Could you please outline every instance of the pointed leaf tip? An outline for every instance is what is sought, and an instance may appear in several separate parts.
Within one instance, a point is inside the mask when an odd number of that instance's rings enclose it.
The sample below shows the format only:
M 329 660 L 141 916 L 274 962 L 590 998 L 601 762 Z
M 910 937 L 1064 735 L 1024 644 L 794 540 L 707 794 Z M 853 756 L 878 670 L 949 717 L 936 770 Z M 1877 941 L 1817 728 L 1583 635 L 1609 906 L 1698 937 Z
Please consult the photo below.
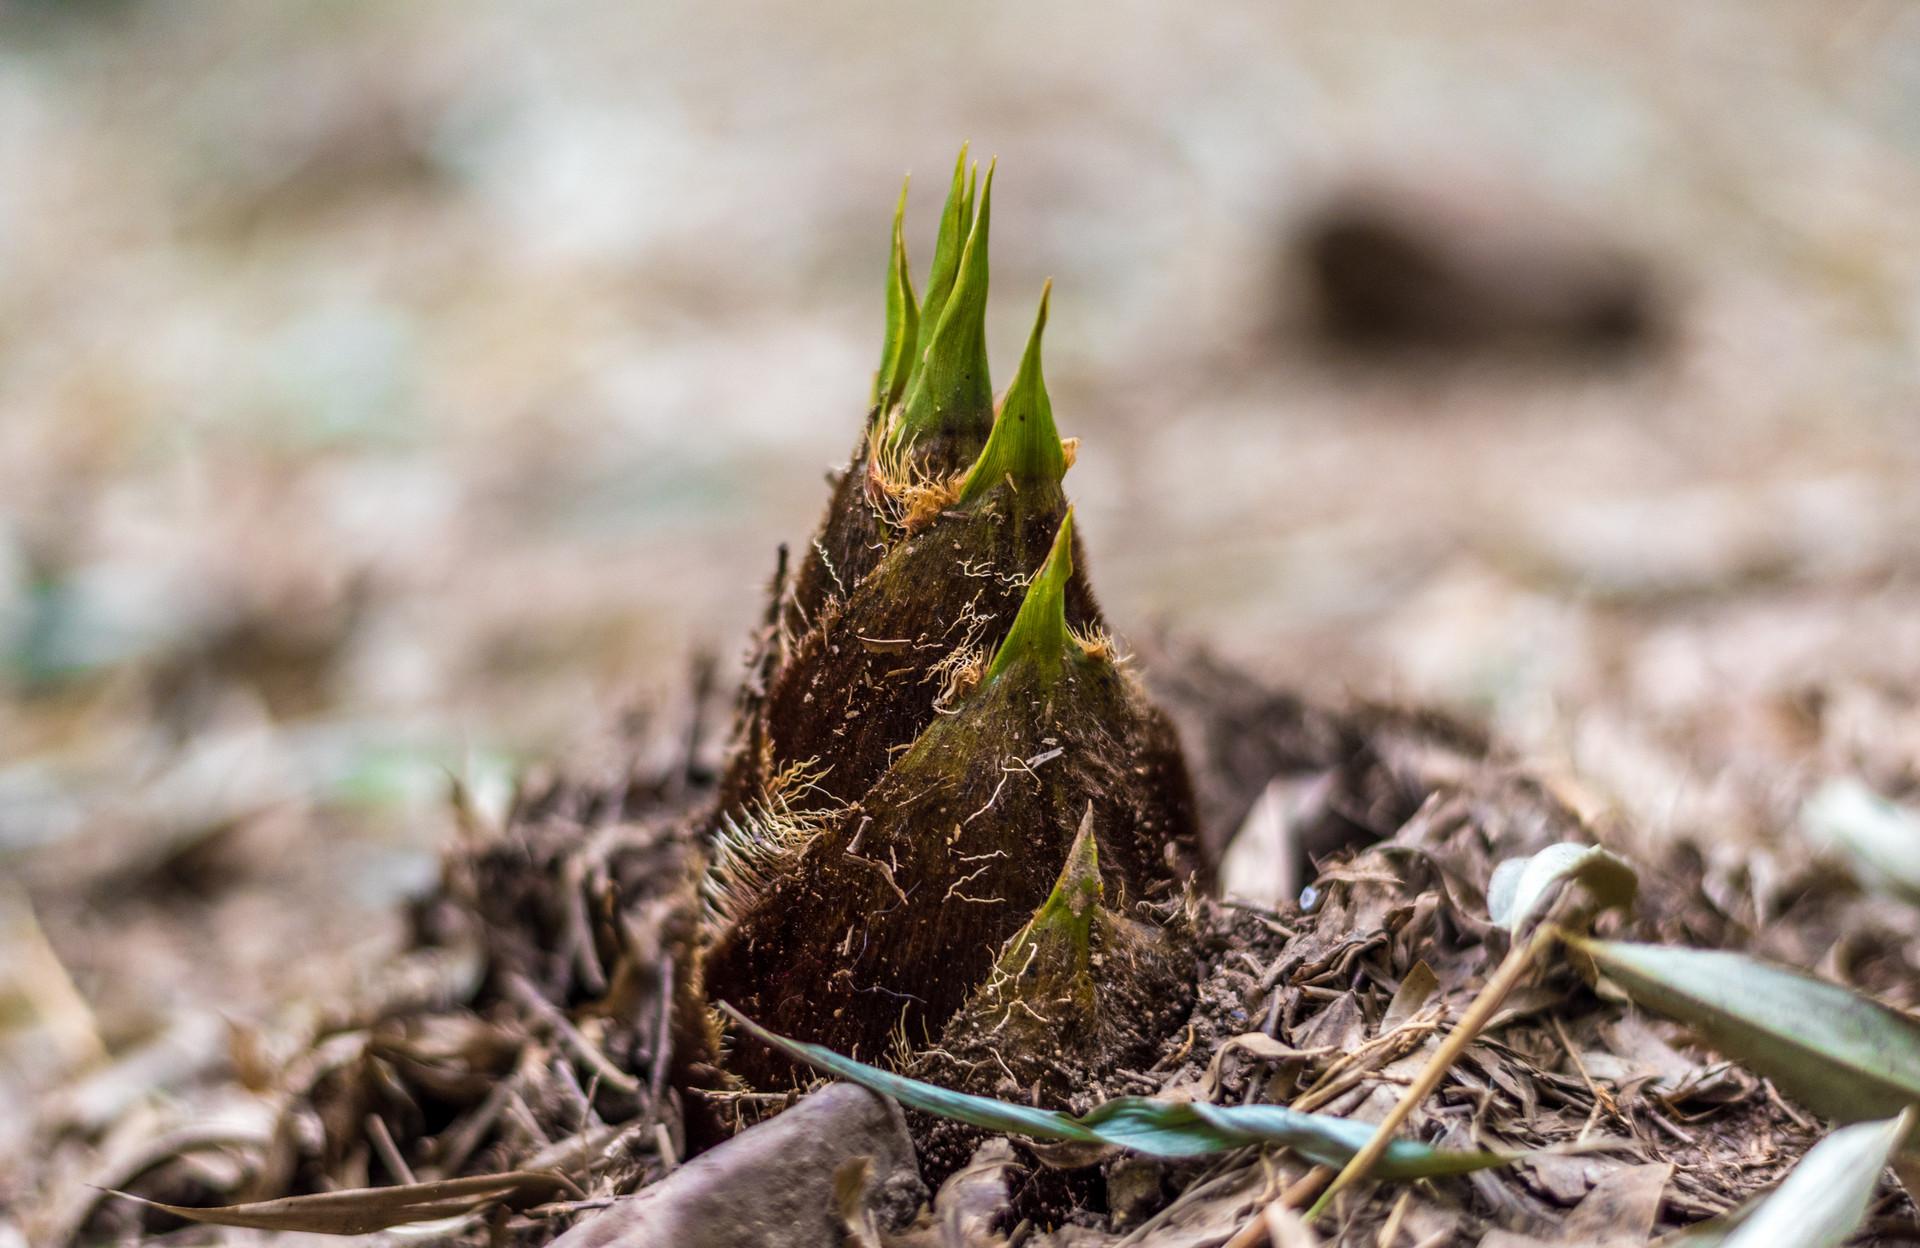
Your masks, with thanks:
M 1637 896 L 1638 876 L 1633 867 L 1622 858 L 1598 846 L 1561 841 L 1531 856 L 1505 860 L 1494 869 L 1486 893 L 1489 916 L 1517 938 L 1548 912 L 1567 886 L 1578 885 L 1585 891 L 1578 909 L 1561 913 L 1559 920 L 1570 926 L 1580 926 L 1582 916 L 1588 919 L 1606 909 L 1630 910 Z
M 1044 506 L 1058 502 L 1058 486 L 1068 467 L 1067 453 L 1056 428 L 1042 370 L 1041 344 L 1048 317 L 1051 286 L 1050 278 L 1044 286 L 1036 319 L 1015 378 L 1010 385 L 986 446 L 963 482 L 958 501 L 962 504 L 978 501 L 1003 483 L 1010 483 L 1017 498 L 1032 500 Z
M 1103 899 L 1096 838 L 1093 832 L 1093 806 L 1090 802 L 1052 890 L 1026 923 L 1006 944 L 996 966 L 1018 980 L 1035 965 L 1037 957 L 1055 973 L 1066 972 L 1080 978 L 1075 997 L 1084 996 L 1083 1004 L 1091 1008 L 1096 989 L 1087 977 L 1095 917 Z
M 886 293 L 886 322 L 880 366 L 875 378 L 872 400 L 884 411 L 900 400 L 911 371 L 917 339 L 919 317 L 904 244 L 903 222 L 910 176 L 903 181 L 893 220 Z
M 988 288 L 988 246 L 994 161 L 990 163 L 979 192 L 978 209 L 958 260 L 958 272 L 908 389 L 904 411 L 892 434 L 896 448 L 943 436 L 955 440 L 969 456 L 984 443 L 993 423 L 993 398 L 987 358 L 985 322 Z M 927 308 L 922 311 L 922 326 L 932 314 L 932 278 Z
M 959 272 L 961 257 L 973 218 L 967 167 L 968 144 L 962 143 L 940 219 L 910 364 L 909 389 L 917 381 L 934 334 Z
M 977 160 L 969 164 L 961 206 L 960 218 L 964 243 L 965 238 L 970 236 L 976 217 L 978 202 L 979 167 Z
M 985 681 L 991 681 L 1019 661 L 1031 661 L 1044 673 L 1056 668 L 1060 660 L 1069 653 L 1072 642 L 1065 615 L 1065 588 L 1072 571 L 1072 541 L 1073 511 L 1068 508 L 1045 561 L 1030 583 L 1013 623 L 987 670 Z
M 1093 808 L 1090 802 L 1052 891 L 1035 916 L 1036 926 L 1065 915 L 1084 922 L 1090 917 L 1092 908 L 1102 900 L 1103 892 L 1099 871 L 1098 848 L 1093 829 Z

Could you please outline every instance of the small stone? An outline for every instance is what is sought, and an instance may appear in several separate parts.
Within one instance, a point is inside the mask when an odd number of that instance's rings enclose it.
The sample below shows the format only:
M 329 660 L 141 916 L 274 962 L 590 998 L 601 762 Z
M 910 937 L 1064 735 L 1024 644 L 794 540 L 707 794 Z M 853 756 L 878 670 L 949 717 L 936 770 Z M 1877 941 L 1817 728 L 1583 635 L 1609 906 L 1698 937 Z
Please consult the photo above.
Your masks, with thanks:
M 837 1248 L 844 1240 L 844 1225 L 834 1206 L 834 1175 L 843 1164 L 863 1156 L 873 1159 L 866 1204 L 882 1227 L 897 1230 L 910 1221 L 926 1196 L 901 1110 L 896 1103 L 851 1084 L 836 1084 L 805 1098 L 784 1112 L 697 1157 L 661 1181 L 597 1213 L 555 1241 L 554 1248 L 648 1248 L 670 1244 L 680 1248 Z

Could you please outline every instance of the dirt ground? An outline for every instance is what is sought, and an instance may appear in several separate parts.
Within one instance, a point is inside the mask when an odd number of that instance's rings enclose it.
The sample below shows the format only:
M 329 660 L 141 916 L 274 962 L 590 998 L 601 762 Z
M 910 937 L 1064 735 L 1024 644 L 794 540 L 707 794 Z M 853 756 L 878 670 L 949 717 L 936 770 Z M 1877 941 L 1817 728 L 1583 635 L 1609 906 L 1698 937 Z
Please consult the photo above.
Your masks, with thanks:
M 1044 277 L 1055 279 L 1047 364 L 1058 423 L 1082 445 L 1068 484 L 1108 618 L 1137 641 L 1201 642 L 1279 687 L 1440 707 L 1476 721 L 1649 863 L 1682 837 L 1737 876 L 1764 924 L 1781 863 L 1800 860 L 1800 803 L 1822 780 L 1857 776 L 1896 800 L 1920 790 L 1920 16 L 1901 4 L 1526 5 L 1130 7 L 1037 17 L 1024 6 L 662 6 L 43 4 L 0 5 L 0 1210 L 35 1183 L 30 1133 L 48 1111 L 96 1132 L 228 1058 L 211 1037 L 334 997 L 397 948 L 400 901 L 432 882 L 452 775 L 496 815 L 522 767 L 583 751 L 634 705 L 680 714 L 698 656 L 730 681 L 778 542 L 805 534 L 856 427 L 878 345 L 887 207 L 910 168 L 909 253 L 925 264 L 942 175 L 960 138 L 999 158 L 990 343 L 1004 383 Z M 1561 232 L 1635 256 L 1661 329 L 1644 348 L 1598 355 L 1466 346 L 1355 356 L 1310 333 L 1300 228 L 1331 195 L 1357 184 L 1464 204 L 1498 270 L 1506 240 Z M 143 1059 L 107 1085 L 74 1080 L 130 1053 Z

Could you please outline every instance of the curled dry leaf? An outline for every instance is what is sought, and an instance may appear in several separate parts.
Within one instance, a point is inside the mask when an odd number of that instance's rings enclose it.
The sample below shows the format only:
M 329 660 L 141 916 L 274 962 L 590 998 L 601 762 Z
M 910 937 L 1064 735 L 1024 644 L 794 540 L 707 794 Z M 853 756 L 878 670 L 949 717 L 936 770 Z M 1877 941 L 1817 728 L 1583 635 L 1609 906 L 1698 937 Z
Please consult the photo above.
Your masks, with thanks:
M 1230 1054 L 1240 1050 L 1262 1061 L 1303 1064 L 1336 1051 L 1327 1047 L 1303 1049 L 1286 1044 L 1262 1032 L 1246 1032 L 1232 1037 L 1219 1045 L 1209 1063 L 1202 1081 L 1202 1098 L 1211 1102 L 1218 1093 L 1224 1061 Z
M 1299 1214 L 1276 1201 L 1268 1204 L 1263 1212 L 1269 1242 L 1276 1248 L 1318 1248 L 1323 1241 L 1302 1218 Z
M 1637 894 L 1638 878 L 1634 868 L 1622 858 L 1598 846 L 1569 843 L 1554 844 L 1529 857 L 1505 860 L 1496 867 L 1488 884 L 1487 899 L 1490 918 L 1517 937 L 1545 914 L 1564 886 L 1574 882 L 1586 889 L 1593 911 L 1631 908 Z
M 946 1180 L 935 1197 L 932 1211 L 941 1248 L 991 1248 L 1006 1241 L 991 1229 L 1010 1209 L 1009 1180 L 1017 1168 L 1011 1145 L 1003 1139 L 991 1139 L 979 1146 L 970 1162 Z
M 872 1157 L 861 1156 L 848 1159 L 837 1168 L 833 1177 L 833 1198 L 835 1214 L 839 1221 L 846 1248 L 880 1248 L 881 1239 L 879 1228 L 867 1201 L 867 1192 L 872 1183 L 874 1170 Z

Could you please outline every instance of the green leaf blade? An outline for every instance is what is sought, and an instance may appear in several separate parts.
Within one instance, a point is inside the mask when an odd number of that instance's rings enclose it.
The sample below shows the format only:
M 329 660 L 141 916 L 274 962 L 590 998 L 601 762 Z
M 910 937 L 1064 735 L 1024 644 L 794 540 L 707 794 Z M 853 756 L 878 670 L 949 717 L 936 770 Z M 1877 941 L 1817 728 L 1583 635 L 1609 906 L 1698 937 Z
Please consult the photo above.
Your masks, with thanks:
M 1773 1248 L 1782 1244 L 1799 1248 L 1837 1248 L 1851 1237 L 1865 1221 L 1881 1177 L 1912 1130 L 1916 1111 L 1909 1109 L 1895 1119 L 1857 1124 L 1841 1129 L 1815 1145 L 1789 1173 L 1784 1181 L 1721 1241 L 1725 1248 Z
M 787 1039 L 761 1027 L 722 1002 L 718 1007 L 741 1029 L 799 1063 L 834 1074 L 914 1108 L 991 1130 L 1039 1138 L 1087 1143 L 1100 1142 L 1077 1123 L 1068 1115 L 1017 1105 L 945 1089 L 861 1063 L 823 1046 Z
M 1801 814 L 1801 824 L 1811 840 L 1821 847 L 1839 851 L 1864 885 L 1893 893 L 1920 905 L 1920 811 L 1889 801 L 1856 779 L 1846 778 L 1827 782 L 1808 800 Z
M 1569 937 L 1569 942 L 1637 1004 L 1690 1025 L 1713 1047 L 1764 1075 L 1818 1113 L 1843 1123 L 1882 1119 L 1890 1110 L 1920 1103 L 1920 1022 L 1847 988 L 1741 954 Z

